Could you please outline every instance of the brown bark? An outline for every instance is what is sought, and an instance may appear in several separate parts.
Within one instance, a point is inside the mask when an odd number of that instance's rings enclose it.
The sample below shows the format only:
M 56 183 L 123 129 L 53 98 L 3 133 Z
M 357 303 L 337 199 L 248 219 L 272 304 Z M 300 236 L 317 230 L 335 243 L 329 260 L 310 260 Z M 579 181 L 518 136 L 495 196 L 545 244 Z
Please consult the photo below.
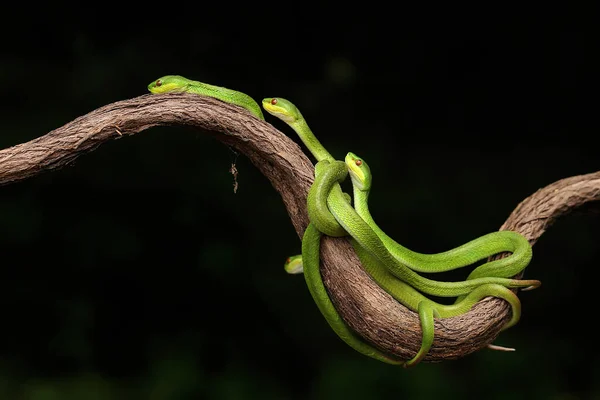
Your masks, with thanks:
M 313 180 L 313 165 L 293 141 L 266 122 L 257 120 L 244 109 L 201 96 L 181 94 L 146 95 L 104 106 L 38 138 L 0 151 L 0 185 L 22 180 L 48 170 L 60 168 L 85 153 L 93 150 L 106 141 L 125 137 L 158 125 L 184 125 L 198 128 L 246 155 L 251 161 L 270 181 L 281 196 L 297 233 L 301 236 L 308 223 L 305 204 L 308 190 Z M 322 245 L 322 274 L 333 301 L 345 321 L 361 336 L 378 347 L 402 359 L 408 359 L 414 355 L 420 346 L 421 338 L 418 316 L 395 301 L 374 283 L 364 271 L 347 240 L 342 238 L 324 238 Z M 520 203 L 501 229 L 515 230 L 525 235 L 533 245 L 557 217 L 600 198 L 600 172 L 560 180 L 538 191 Z M 475 305 L 471 311 L 461 316 L 436 321 L 436 339 L 425 361 L 438 361 L 462 357 L 485 346 L 494 340 L 504 322 L 510 318 L 510 309 L 503 300 L 487 298 Z

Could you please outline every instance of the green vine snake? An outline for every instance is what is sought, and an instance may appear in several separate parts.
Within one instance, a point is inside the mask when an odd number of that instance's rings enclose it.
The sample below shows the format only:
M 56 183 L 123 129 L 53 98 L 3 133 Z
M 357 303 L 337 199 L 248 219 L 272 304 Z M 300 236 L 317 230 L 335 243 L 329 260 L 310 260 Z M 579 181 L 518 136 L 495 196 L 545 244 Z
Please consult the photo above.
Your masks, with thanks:
M 257 102 L 244 93 L 237 91 L 196 81 L 191 80 L 179 75 L 167 75 L 151 82 L 148 86 L 148 90 L 154 94 L 170 92 L 186 92 L 215 98 L 228 103 L 240 106 L 246 109 L 259 119 L 265 120 L 261 109 Z
M 284 265 L 284 270 L 289 274 L 299 274 L 303 273 L 303 268 L 302 255 L 300 254 L 301 255 L 296 255 L 288 257 L 285 262 Z
M 435 254 L 423 254 L 412 251 L 394 241 L 382 231 L 372 218 L 368 206 L 368 199 L 372 182 L 372 177 L 369 166 L 364 160 L 350 151 L 344 158 L 353 184 L 354 206 L 357 212 L 377 234 L 385 244 L 389 251 L 397 260 L 416 271 L 433 273 L 446 271 L 467 266 L 501 252 L 512 252 L 511 256 L 483 264 L 472 271 L 468 279 L 486 276 L 509 277 L 514 276 L 523 270 L 529 263 L 532 257 L 532 251 L 531 246 L 525 237 L 515 231 L 500 231 L 487 234 L 451 250 Z
M 423 254 L 412 251 L 397 243 L 380 229 L 371 216 L 368 205 L 368 199 L 372 183 L 372 176 L 368 164 L 361 158 L 350 151 L 344 159 L 351 178 L 354 198 L 354 208 L 361 217 L 376 233 L 384 243 L 390 254 L 401 263 L 416 271 L 433 273 L 446 271 L 467 266 L 502 252 L 512 252 L 510 256 L 500 259 L 484 263 L 476 268 L 468 275 L 467 280 L 482 277 L 513 277 L 526 268 L 532 257 L 532 250 L 531 246 L 525 237 L 515 231 L 500 231 L 487 234 L 449 251 L 433 254 Z M 462 300 L 463 296 L 459 296 L 457 302 Z

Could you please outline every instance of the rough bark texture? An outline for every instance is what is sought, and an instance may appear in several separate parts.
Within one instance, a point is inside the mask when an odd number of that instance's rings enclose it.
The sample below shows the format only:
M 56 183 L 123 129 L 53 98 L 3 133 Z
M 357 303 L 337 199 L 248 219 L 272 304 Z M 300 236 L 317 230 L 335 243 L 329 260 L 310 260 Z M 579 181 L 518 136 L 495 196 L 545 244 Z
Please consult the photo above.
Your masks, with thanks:
M 85 153 L 93 150 L 106 141 L 121 138 L 158 125 L 183 125 L 196 127 L 245 154 L 268 179 L 281 196 L 298 235 L 302 235 L 308 223 L 305 201 L 314 173 L 312 164 L 297 145 L 285 135 L 266 122 L 257 120 L 244 109 L 209 98 L 184 94 L 164 94 L 160 95 L 147 95 L 107 105 L 77 119 L 34 140 L 0 151 L 0 185 L 22 180 L 48 170 L 60 168 Z M 332 299 L 343 318 L 358 334 L 378 347 L 402 359 L 411 358 L 421 346 L 421 332 L 417 314 L 400 305 L 374 283 L 363 270 L 348 241 L 340 238 L 324 238 L 322 245 L 322 275 Z M 581 206 L 600 199 L 600 172 L 563 179 L 539 190 L 519 204 L 501 229 L 515 230 L 525 235 L 533 245 L 556 218 Z M 462 357 L 484 347 L 495 339 L 501 327 L 510 317 L 510 309 L 502 299 L 486 298 L 475 305 L 471 311 L 461 316 L 436 321 L 436 335 L 433 347 L 425 360 L 434 362 Z

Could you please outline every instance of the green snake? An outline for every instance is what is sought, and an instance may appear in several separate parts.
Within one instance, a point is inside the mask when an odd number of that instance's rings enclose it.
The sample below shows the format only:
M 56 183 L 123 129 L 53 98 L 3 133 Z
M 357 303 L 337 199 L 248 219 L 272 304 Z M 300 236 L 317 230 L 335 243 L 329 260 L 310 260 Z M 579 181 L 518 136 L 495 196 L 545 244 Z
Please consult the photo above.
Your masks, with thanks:
M 350 151 L 344 158 L 353 184 L 354 206 L 355 210 L 376 233 L 384 243 L 389 251 L 398 261 L 416 271 L 429 273 L 446 271 L 470 265 L 496 254 L 503 252 L 511 252 L 511 256 L 483 264 L 473 270 L 466 279 L 471 279 L 485 276 L 510 277 L 517 275 L 528 265 L 532 257 L 532 250 L 531 246 L 525 237 L 515 231 L 501 231 L 487 234 L 451 250 L 435 254 L 423 254 L 412 251 L 397 243 L 383 232 L 372 218 L 368 206 L 368 199 L 372 183 L 372 177 L 369 166 L 364 160 Z
M 376 233 L 386 246 L 391 255 L 401 263 L 416 271 L 423 272 L 441 272 L 467 266 L 496 254 L 504 252 L 512 252 L 510 256 L 485 263 L 477 267 L 468 275 L 467 280 L 482 277 L 513 277 L 522 271 L 529 263 L 532 257 L 532 250 L 531 246 L 525 237 L 515 231 L 503 231 L 495 232 L 482 236 L 456 248 L 445 252 L 434 254 L 423 254 L 412 251 L 400 245 L 382 231 L 372 218 L 368 205 L 368 199 L 372 183 L 372 176 L 368 164 L 361 158 L 350 151 L 344 159 L 352 181 L 355 210 Z M 459 296 L 456 301 L 462 300 L 465 296 Z
M 259 119 L 265 120 L 261 109 L 257 102 L 244 93 L 237 91 L 196 81 L 191 80 L 179 75 L 167 75 L 153 81 L 148 85 L 148 89 L 151 93 L 156 94 L 170 92 L 184 92 L 196 94 L 214 98 L 232 104 L 240 106 L 246 109 Z
M 301 255 L 296 255 L 288 257 L 285 262 L 284 265 L 284 270 L 289 274 L 299 274 L 303 273 L 303 268 L 302 255 L 300 254 Z

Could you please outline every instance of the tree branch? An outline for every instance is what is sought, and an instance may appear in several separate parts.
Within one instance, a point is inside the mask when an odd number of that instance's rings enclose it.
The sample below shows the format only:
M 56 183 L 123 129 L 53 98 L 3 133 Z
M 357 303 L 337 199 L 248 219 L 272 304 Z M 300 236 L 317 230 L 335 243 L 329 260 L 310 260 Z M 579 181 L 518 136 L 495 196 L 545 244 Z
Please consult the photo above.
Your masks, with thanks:
M 79 156 L 95 149 L 106 141 L 134 134 L 155 126 L 182 125 L 198 128 L 246 155 L 251 161 L 269 180 L 281 196 L 297 233 L 301 237 L 308 223 L 306 208 L 306 197 L 313 180 L 314 169 L 310 161 L 293 141 L 266 122 L 257 120 L 244 109 L 212 99 L 195 95 L 173 93 L 160 95 L 146 95 L 104 106 L 38 138 L 0 151 L 0 185 L 25 179 L 45 171 L 63 167 Z M 403 359 L 408 359 L 416 353 L 421 343 L 421 331 L 417 314 L 405 308 L 375 284 L 363 270 L 347 239 L 325 237 L 322 244 L 322 276 L 333 301 L 344 320 L 361 336 L 378 347 Z M 533 245 L 556 218 L 587 203 L 600 200 L 600 172 L 560 180 L 538 191 L 518 205 L 501 229 L 515 230 L 525 235 Z M 471 311 L 461 316 L 436 321 L 435 342 L 425 361 L 438 361 L 463 357 L 491 343 L 510 316 L 509 306 L 502 299 L 487 298 L 475 305 Z

